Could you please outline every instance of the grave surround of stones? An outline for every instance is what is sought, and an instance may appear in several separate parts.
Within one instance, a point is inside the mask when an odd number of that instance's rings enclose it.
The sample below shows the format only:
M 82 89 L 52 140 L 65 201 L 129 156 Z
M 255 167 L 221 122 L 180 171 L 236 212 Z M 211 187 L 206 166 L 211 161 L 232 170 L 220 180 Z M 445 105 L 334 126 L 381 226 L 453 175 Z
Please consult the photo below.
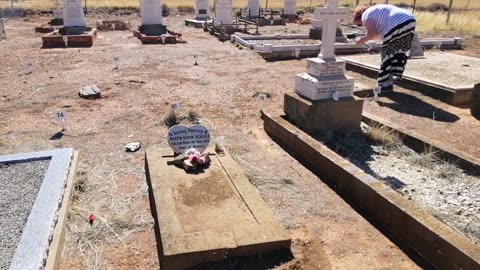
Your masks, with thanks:
M 297 95 L 285 94 L 284 110 L 289 120 L 308 133 L 314 133 L 323 132 L 331 129 L 348 128 L 360 128 L 361 117 L 363 108 L 363 100 L 357 98 L 353 96 L 354 83 L 353 79 L 345 75 L 345 61 L 337 59 L 334 52 L 335 46 L 335 36 L 338 17 L 343 15 L 344 11 L 338 8 L 338 0 L 328 0 L 325 8 L 317 8 L 322 10 L 317 12 L 322 14 L 323 23 L 322 42 L 321 51 L 318 58 L 307 59 L 307 73 L 297 74 L 295 82 L 295 90 Z

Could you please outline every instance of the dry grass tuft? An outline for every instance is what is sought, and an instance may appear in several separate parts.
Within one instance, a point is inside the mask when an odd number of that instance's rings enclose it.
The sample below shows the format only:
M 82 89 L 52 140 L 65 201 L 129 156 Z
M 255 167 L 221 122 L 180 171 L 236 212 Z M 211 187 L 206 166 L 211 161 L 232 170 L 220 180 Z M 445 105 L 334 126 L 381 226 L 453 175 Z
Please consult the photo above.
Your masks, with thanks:
M 191 110 L 184 112 L 186 111 L 180 110 L 170 110 L 164 118 L 163 122 L 166 126 L 170 128 L 170 127 L 181 124 L 187 125 L 192 124 L 198 124 L 202 123 L 202 119 L 200 115 L 200 114 L 195 111 Z
M 397 146 L 402 144 L 402 141 L 399 135 L 396 131 L 385 126 L 383 125 L 378 124 L 371 126 L 368 128 L 367 135 L 368 138 L 375 142 L 383 145 L 389 147 Z
M 451 14 L 450 21 L 447 25 L 446 21 L 447 17 L 447 13 L 441 12 L 443 13 L 435 12 L 436 13 L 428 12 L 417 12 L 415 13 L 417 21 L 417 31 L 424 32 L 428 32 L 451 31 L 461 34 L 467 34 L 478 35 L 480 27 L 480 11 L 469 11 L 467 12 L 454 12 Z

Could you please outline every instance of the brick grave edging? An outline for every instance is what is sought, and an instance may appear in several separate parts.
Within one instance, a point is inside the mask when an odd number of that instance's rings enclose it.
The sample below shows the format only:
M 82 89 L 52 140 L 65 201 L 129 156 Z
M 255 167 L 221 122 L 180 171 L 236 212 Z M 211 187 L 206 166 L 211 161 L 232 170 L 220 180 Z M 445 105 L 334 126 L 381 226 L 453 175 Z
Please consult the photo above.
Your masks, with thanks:
M 265 131 L 288 152 L 306 167 L 328 184 L 343 198 L 353 204 L 361 210 L 376 223 L 389 232 L 396 238 L 405 244 L 434 267 L 441 269 L 480 269 L 480 248 L 464 236 L 428 213 L 413 202 L 406 199 L 386 185 L 369 175 L 310 136 L 280 116 L 274 116 L 262 111 L 262 117 Z

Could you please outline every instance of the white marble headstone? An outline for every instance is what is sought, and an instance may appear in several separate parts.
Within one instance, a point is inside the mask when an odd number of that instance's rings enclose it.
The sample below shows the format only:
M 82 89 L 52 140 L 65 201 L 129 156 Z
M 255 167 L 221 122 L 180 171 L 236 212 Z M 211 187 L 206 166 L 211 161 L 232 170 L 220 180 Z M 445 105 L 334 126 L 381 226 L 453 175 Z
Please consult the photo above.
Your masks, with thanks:
M 202 20 L 202 19 L 204 20 L 209 19 L 210 16 L 209 11 L 209 1 L 207 0 L 196 0 L 195 3 L 195 19 Z
M 201 125 L 194 125 L 190 127 L 187 127 L 183 125 L 177 125 L 170 128 L 167 135 L 168 142 L 172 149 L 177 153 L 182 154 L 186 152 L 191 149 L 194 149 L 202 153 L 206 150 L 210 142 L 210 137 L 209 130 L 205 126 Z
M 232 0 L 217 0 L 216 2 L 215 15 L 215 25 L 228 24 L 233 24 L 232 7 Z
M 64 7 L 63 12 L 64 26 L 67 27 L 81 26 L 86 27 L 86 23 L 83 10 L 82 1 L 80 0 L 64 0 Z
M 140 4 L 142 21 L 142 25 L 155 25 L 162 24 L 162 5 L 160 0 L 140 0 Z
M 249 0 L 248 3 L 248 12 L 250 13 L 246 15 L 249 15 L 251 17 L 257 17 L 259 16 L 260 6 L 260 1 L 258 0 Z
M 325 8 L 315 8 L 314 15 L 315 21 L 322 21 L 322 40 L 321 51 L 319 57 L 324 59 L 328 59 L 335 58 L 334 50 L 336 37 L 336 32 L 338 20 L 346 18 L 350 16 L 348 8 L 339 8 L 338 5 L 339 0 L 327 0 L 327 4 Z
M 287 15 L 296 15 L 297 9 L 297 1 L 295 0 L 285 0 L 284 5 L 284 14 Z

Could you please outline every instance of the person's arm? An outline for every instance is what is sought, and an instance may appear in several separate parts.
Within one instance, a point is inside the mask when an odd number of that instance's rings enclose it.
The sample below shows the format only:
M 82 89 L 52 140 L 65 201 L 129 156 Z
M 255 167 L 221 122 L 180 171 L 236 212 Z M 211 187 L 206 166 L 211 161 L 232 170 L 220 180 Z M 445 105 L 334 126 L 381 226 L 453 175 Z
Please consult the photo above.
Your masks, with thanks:
M 378 36 L 378 32 L 376 28 L 376 26 L 372 19 L 367 19 L 364 24 L 365 27 L 367 31 L 367 35 L 357 41 L 356 40 L 356 44 L 362 45 Z

